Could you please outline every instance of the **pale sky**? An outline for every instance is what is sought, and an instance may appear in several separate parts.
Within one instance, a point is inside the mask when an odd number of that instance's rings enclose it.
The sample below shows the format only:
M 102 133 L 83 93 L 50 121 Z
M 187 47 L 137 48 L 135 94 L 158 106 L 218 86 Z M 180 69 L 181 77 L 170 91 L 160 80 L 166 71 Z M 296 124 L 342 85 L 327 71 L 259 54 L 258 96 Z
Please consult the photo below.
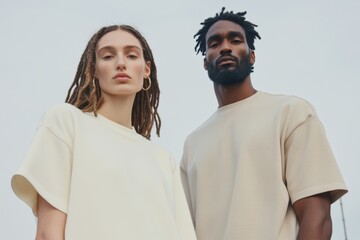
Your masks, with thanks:
M 158 77 L 161 90 L 160 111 L 162 122 L 162 134 L 160 138 L 153 136 L 153 140 L 167 149 L 180 161 L 183 144 L 186 136 L 216 110 L 217 105 L 212 86 L 203 67 L 203 57 L 195 54 L 193 36 L 200 27 L 200 22 L 220 11 L 222 6 L 234 11 L 248 11 L 247 19 L 258 25 L 257 29 L 263 39 L 255 42 L 256 52 L 255 72 L 251 75 L 255 89 L 268 92 L 295 95 L 304 98 L 313 104 L 326 130 L 328 138 L 350 192 L 343 199 L 348 239 L 360 239 L 359 216 L 360 184 L 360 126 L 360 78 L 360 30 L 360 0 L 306 0 L 298 1 L 276 0 L 242 0 L 190 0 L 168 1 L 163 0 L 141 1 L 104 0 L 100 1 L 71 0 L 53 1 L 29 0 L 0 0 L 0 46 L 1 50 L 0 65 L 1 96 L 0 141 L 1 160 L 0 171 L 0 239 L 34 239 L 36 222 L 29 207 L 15 196 L 10 187 L 10 179 L 23 160 L 44 111 L 51 105 L 63 102 L 74 76 L 81 55 L 90 37 L 102 26 L 116 24 L 129 24 L 141 31 L 148 41 L 153 51 L 158 70 Z M 332 205 L 333 229 L 333 239 L 345 239 L 339 201 Z

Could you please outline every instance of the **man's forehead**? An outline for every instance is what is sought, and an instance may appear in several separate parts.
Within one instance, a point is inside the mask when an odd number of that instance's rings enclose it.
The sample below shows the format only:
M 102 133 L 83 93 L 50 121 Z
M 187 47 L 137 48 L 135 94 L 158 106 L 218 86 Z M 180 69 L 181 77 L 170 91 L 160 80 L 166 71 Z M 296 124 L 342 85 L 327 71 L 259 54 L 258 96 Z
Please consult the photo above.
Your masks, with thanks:
M 206 35 L 206 39 L 207 39 L 211 36 L 216 35 L 225 35 L 230 32 L 239 32 L 245 36 L 245 30 L 238 24 L 228 20 L 219 20 L 210 27 Z

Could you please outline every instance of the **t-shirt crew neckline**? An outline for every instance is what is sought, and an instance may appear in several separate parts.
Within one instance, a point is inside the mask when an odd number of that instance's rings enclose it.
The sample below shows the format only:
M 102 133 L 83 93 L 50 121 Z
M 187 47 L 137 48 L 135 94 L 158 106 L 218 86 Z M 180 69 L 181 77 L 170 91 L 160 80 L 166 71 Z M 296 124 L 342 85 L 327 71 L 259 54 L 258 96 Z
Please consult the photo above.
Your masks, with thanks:
M 238 106 L 245 104 L 247 104 L 253 101 L 261 95 L 263 93 L 260 91 L 258 91 L 249 97 L 239 101 L 223 106 L 218 108 L 217 111 L 218 113 L 228 110 L 226 109 L 231 109 Z
M 98 113 L 97 114 L 97 118 L 103 123 L 114 130 L 120 133 L 125 133 L 131 135 L 138 135 L 134 127 L 133 126 L 130 128 L 124 126 L 113 121 Z

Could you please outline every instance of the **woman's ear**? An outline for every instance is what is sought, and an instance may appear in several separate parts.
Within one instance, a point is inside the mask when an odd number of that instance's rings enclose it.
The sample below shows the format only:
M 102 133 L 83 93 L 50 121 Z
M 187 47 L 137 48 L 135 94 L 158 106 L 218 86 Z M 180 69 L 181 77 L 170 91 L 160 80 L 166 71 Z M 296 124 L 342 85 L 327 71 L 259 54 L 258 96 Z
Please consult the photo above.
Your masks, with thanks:
M 151 72 L 151 62 L 149 61 L 146 62 L 145 71 L 145 76 L 150 76 Z

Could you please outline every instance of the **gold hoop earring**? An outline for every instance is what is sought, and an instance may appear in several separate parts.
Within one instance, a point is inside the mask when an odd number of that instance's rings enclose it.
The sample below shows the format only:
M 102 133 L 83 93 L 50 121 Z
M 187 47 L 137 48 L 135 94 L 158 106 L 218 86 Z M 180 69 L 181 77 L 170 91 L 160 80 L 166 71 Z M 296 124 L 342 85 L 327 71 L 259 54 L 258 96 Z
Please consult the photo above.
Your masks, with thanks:
M 149 76 L 147 78 L 143 78 L 145 79 L 143 80 L 148 79 L 148 83 L 149 82 L 147 87 L 145 88 L 143 87 L 142 89 L 145 91 L 149 90 L 151 86 L 151 80 Z

